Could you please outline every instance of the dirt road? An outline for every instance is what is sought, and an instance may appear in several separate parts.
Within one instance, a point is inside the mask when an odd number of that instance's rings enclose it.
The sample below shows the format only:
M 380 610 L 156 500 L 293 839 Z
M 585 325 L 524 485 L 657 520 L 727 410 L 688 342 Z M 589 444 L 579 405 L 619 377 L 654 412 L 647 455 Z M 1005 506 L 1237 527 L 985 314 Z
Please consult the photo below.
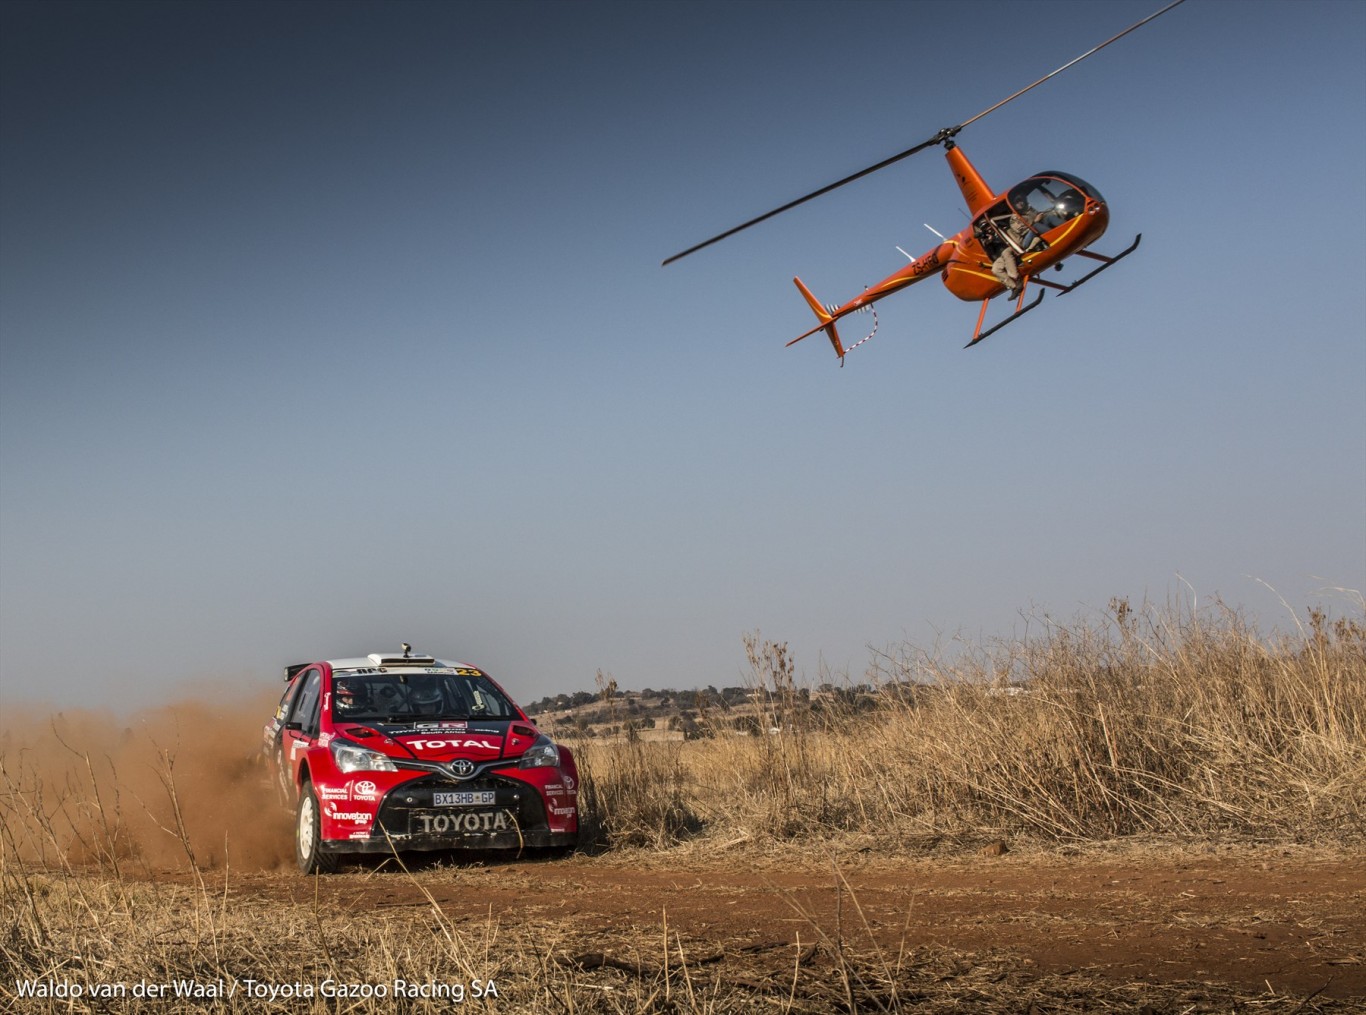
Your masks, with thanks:
M 561 952 L 621 958 L 641 954 L 641 942 L 659 941 L 665 926 L 697 957 L 774 952 L 774 962 L 797 942 L 879 953 L 889 961 L 924 948 L 1007 957 L 1012 966 L 1051 975 L 1075 973 L 1126 984 L 1192 982 L 1225 985 L 1244 993 L 1366 999 L 1366 859 L 1348 854 L 1277 849 L 1226 851 L 1147 851 L 1067 856 L 1039 853 L 895 859 L 851 854 L 837 861 L 811 854 L 624 854 L 546 861 L 463 866 L 427 865 L 410 876 L 382 869 L 353 869 L 326 882 L 331 900 L 353 912 L 438 906 L 453 921 L 495 919 L 504 928 L 543 929 L 562 943 Z M 316 886 L 298 875 L 262 873 L 234 877 L 237 892 L 310 903 Z

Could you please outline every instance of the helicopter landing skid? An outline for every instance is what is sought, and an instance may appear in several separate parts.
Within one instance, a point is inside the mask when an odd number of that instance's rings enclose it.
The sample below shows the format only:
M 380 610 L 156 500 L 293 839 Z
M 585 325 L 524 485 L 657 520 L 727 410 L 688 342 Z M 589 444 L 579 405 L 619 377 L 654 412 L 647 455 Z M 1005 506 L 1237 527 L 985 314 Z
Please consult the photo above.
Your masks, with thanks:
M 1060 290 L 1057 295 L 1061 296 L 1073 291 L 1136 250 L 1142 240 L 1142 233 L 1136 235 L 1134 242 L 1128 247 L 1114 256 L 1107 256 L 1084 250 L 1078 251 L 1076 255 L 1085 257 L 1102 262 L 1100 266 L 1068 285 L 1060 285 L 1037 279 L 1038 283 Z
M 982 325 L 990 299 L 984 299 L 973 338 L 964 348 L 969 348 L 1013 322 L 1026 313 L 1035 308 L 1042 302 L 1045 293 L 1041 290 L 1033 301 L 1027 305 L 1023 305 L 1023 292 L 1014 312 L 986 331 L 982 331 Z
M 1032 276 L 1026 279 L 1046 288 L 1056 290 L 1059 296 L 1070 293 L 1136 250 L 1141 241 L 1142 234 L 1137 234 L 1133 244 L 1112 257 L 1085 250 L 1077 251 L 1076 255 L 1102 262 L 1100 266 L 1070 284 L 1064 285 L 1052 282 L 1037 276 Z M 973 338 L 964 348 L 969 348 L 1014 321 L 1019 317 L 1038 306 L 1045 294 L 1041 291 L 1031 303 L 1023 307 L 1023 292 L 1013 313 L 984 333 L 981 328 L 990 299 L 984 300 Z

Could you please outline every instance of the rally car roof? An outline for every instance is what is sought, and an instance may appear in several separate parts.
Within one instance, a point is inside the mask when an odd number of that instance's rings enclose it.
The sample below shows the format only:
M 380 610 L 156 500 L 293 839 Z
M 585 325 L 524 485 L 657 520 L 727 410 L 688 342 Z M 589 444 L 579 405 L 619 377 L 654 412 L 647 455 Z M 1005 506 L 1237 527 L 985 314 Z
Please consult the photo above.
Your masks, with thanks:
M 425 669 L 434 667 L 445 668 L 477 668 L 468 663 L 434 658 L 430 656 L 417 656 L 405 657 L 377 653 L 364 657 L 325 660 L 332 669 L 349 669 L 372 668 L 382 666 L 388 669 Z
M 323 660 L 332 670 L 372 669 L 380 666 L 387 670 L 425 670 L 433 668 L 477 670 L 480 668 L 467 663 L 441 659 L 426 655 L 373 653 L 368 656 Z M 290 681 L 301 671 L 314 664 L 309 662 L 285 667 L 285 680 Z

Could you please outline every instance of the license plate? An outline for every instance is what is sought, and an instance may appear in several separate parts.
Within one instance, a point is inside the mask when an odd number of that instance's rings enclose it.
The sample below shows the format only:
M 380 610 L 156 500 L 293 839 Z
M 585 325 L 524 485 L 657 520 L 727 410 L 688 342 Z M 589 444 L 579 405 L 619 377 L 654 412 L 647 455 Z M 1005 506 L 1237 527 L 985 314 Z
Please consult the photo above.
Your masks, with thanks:
M 450 792 L 434 791 L 433 796 L 433 806 L 487 806 L 495 803 L 495 791 L 454 791 Z

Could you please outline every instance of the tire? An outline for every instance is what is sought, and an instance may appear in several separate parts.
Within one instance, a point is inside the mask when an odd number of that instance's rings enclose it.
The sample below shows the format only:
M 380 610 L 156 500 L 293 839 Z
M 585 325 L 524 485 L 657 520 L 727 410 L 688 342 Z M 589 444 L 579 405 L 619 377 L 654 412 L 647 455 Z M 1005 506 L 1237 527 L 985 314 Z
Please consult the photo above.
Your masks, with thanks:
M 296 820 L 296 860 L 300 870 L 306 875 L 335 873 L 341 859 L 337 854 L 323 852 L 321 848 L 321 814 L 317 798 L 310 783 L 306 781 L 301 788 Z

